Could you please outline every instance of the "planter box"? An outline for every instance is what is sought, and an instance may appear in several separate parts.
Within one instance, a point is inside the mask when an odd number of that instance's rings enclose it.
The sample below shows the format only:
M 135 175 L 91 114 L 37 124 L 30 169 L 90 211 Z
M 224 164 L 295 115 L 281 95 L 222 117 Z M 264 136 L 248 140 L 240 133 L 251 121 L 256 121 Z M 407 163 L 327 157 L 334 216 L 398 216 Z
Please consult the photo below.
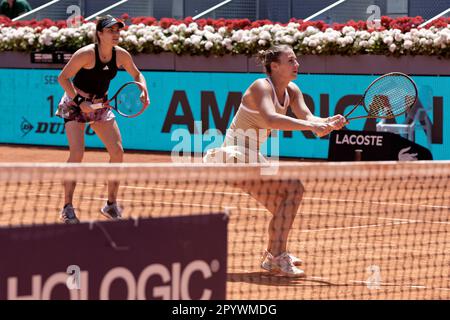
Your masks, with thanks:
M 388 72 L 397 71 L 413 75 L 450 75 L 450 60 L 434 56 L 411 56 L 393 57 L 380 55 L 326 56 L 305 55 L 299 57 L 300 67 L 300 73 L 323 74 L 383 74 Z M 180 56 L 170 53 L 162 53 L 153 55 L 139 54 L 134 56 L 135 63 L 141 70 L 166 71 L 224 72 L 247 73 L 262 73 L 263 67 L 256 62 L 255 58 L 242 55 L 213 56 L 209 57 L 184 55 Z M 29 53 L 15 52 L 1 52 L 0 57 L 0 68 L 31 69 L 62 69 L 64 64 L 32 64 Z

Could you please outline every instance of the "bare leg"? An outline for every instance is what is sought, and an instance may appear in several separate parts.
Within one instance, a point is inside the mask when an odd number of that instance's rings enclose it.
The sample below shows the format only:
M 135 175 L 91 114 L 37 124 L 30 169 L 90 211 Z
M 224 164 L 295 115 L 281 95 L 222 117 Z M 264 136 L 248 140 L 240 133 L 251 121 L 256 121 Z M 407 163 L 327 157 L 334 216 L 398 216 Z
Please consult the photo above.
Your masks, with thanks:
M 277 209 L 270 222 L 268 231 L 269 233 L 269 240 L 267 250 L 275 256 L 287 251 L 287 243 L 288 237 L 303 197 L 303 187 L 300 181 L 296 180 L 291 181 L 285 181 L 279 192 L 280 193 L 285 193 L 279 197 L 279 201 L 277 204 Z
M 248 193 L 269 210 L 272 214 L 272 218 L 269 224 L 268 231 L 269 239 L 267 249 L 273 256 L 277 256 L 286 251 L 288 238 L 290 231 L 302 199 L 304 188 L 299 180 L 275 180 L 251 181 L 243 183 L 237 185 Z
M 120 131 L 115 120 L 115 119 L 105 122 L 96 122 L 91 125 L 92 128 L 104 144 L 110 156 L 110 163 L 122 163 L 124 151 L 123 152 L 122 141 Z M 108 181 L 108 202 L 116 202 L 119 186 L 119 181 Z
M 79 163 L 82 161 L 84 153 L 84 134 L 85 124 L 74 121 L 70 121 L 65 124 L 65 129 L 69 144 L 70 153 L 69 158 L 67 161 L 69 163 Z M 64 181 L 64 204 L 72 204 L 74 191 L 76 186 L 76 181 Z

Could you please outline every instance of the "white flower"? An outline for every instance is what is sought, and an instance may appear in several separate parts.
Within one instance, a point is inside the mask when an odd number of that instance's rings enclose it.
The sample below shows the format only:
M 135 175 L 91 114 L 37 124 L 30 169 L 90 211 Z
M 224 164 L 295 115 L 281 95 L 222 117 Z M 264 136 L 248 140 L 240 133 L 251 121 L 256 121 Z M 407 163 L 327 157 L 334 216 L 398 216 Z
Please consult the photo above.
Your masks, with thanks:
M 227 28 L 225 27 L 220 27 L 218 30 L 219 34 L 223 36 L 224 35 L 226 34 L 227 30 Z
M 174 34 L 170 36 L 169 39 L 171 42 L 177 42 L 179 39 L 178 35 Z
M 332 43 L 337 41 L 338 36 L 335 34 L 330 33 L 326 33 L 325 35 L 325 39 L 323 39 L 327 42 L 328 42 Z
M 342 47 L 345 47 L 346 43 L 344 39 L 345 38 L 338 38 L 336 42 L 338 42 L 336 43 Z
M 197 46 L 199 45 L 202 38 L 202 37 L 195 35 L 193 35 L 190 37 L 193 45 Z
M 306 33 L 309 35 L 315 34 L 316 33 L 320 31 L 316 28 L 312 26 L 308 26 L 306 30 Z
M 344 42 L 347 44 L 352 44 L 354 40 L 353 38 L 349 36 L 345 36 L 344 38 Z
M 283 42 L 288 44 L 292 44 L 294 41 L 292 36 L 286 35 L 283 38 Z
M 211 41 L 206 41 L 205 45 L 205 49 L 207 50 L 211 49 L 214 45 Z
M 314 48 L 318 46 L 318 41 L 316 40 L 311 40 L 310 42 L 309 40 L 308 46 L 312 47 Z
M 163 41 L 161 46 L 163 46 L 161 47 L 165 50 L 169 50 L 172 44 L 172 42 L 171 42 L 166 39 L 166 40 Z
M 272 38 L 271 34 L 267 31 L 262 31 L 261 33 L 260 31 L 259 37 L 260 39 L 265 40 L 270 40 Z
M 204 33 L 204 37 L 208 40 L 213 40 L 215 38 L 215 34 L 211 32 L 207 31 Z
M 388 44 L 388 46 L 392 44 L 394 40 L 392 36 L 388 36 L 384 38 L 383 41 L 387 46 Z
M 137 45 L 138 43 L 137 37 L 134 35 L 128 35 L 125 39 L 126 42 L 130 42 L 134 45 Z
M 343 26 L 342 33 L 344 34 L 351 33 L 355 33 L 356 30 L 351 26 L 345 26 L 344 28 Z
M 228 38 L 227 38 L 223 40 L 222 43 L 223 46 L 226 47 L 227 50 L 231 51 L 233 49 L 232 40 Z
M 270 32 L 275 33 L 283 29 L 282 28 L 280 25 L 276 24 L 277 25 L 270 25 Z M 314 32 L 315 28 L 311 27 L 310 28 L 312 29 L 309 29 L 313 31 L 311 32 Z
M 264 46 L 268 43 L 266 42 L 268 41 L 262 39 L 258 40 L 258 45 L 263 46 Z
M 232 40 L 238 42 L 240 42 L 243 36 L 243 30 L 237 30 L 239 31 L 235 31 L 232 36 Z
M 370 47 L 369 46 L 369 42 L 365 40 L 363 40 L 359 42 L 359 45 L 364 48 Z
M 213 26 L 207 25 L 200 30 L 197 24 L 195 22 L 188 24 L 172 25 L 165 29 L 158 25 L 148 26 L 141 24 L 129 26 L 127 30 L 120 30 L 120 42 L 124 44 L 127 50 L 142 51 L 146 42 L 166 50 L 181 53 L 189 52 L 194 48 L 209 50 L 216 48 L 223 52 L 248 53 L 248 49 L 254 50 L 255 46 L 265 47 L 272 43 L 284 43 L 294 45 L 296 50 L 310 54 L 316 54 L 321 52 L 326 48 L 331 51 L 335 44 L 344 50 L 338 52 L 347 52 L 351 54 L 360 49 L 367 49 L 366 53 L 374 50 L 376 45 L 382 41 L 386 46 L 388 52 L 405 52 L 402 50 L 413 50 L 417 54 L 427 54 L 438 55 L 445 54 L 447 49 L 450 45 L 450 25 L 444 28 L 414 29 L 404 33 L 398 29 L 369 32 L 365 30 L 357 30 L 350 26 L 345 26 L 341 32 L 328 27 L 324 32 L 310 25 L 305 31 L 298 30 L 300 24 L 292 22 L 285 26 L 278 24 L 269 24 L 256 28 L 244 30 L 230 30 L 226 27 L 220 27 L 217 31 Z M 53 47 L 57 50 L 59 45 L 70 44 L 82 45 L 95 37 L 95 23 L 89 22 L 76 27 L 59 28 L 55 26 L 47 28 L 17 27 L 0 26 L 0 51 L 9 50 L 39 50 L 44 46 Z
M 178 31 L 181 32 L 186 32 L 187 27 L 186 24 L 182 23 L 183 24 L 178 25 Z
M 395 41 L 399 42 L 403 40 L 403 34 L 400 33 L 396 33 L 394 36 Z
M 169 27 L 169 31 L 172 33 L 174 33 L 178 32 L 178 26 L 174 25 L 172 25 Z
M 371 36 L 371 34 L 369 32 L 365 31 L 359 31 L 357 35 L 363 40 L 368 40 Z
M 405 40 L 404 44 L 403 42 L 403 47 L 408 50 L 409 49 L 413 46 L 413 42 L 410 40 Z
M 442 42 L 441 38 L 437 38 L 433 40 L 433 44 L 434 46 L 438 47 L 440 46 Z

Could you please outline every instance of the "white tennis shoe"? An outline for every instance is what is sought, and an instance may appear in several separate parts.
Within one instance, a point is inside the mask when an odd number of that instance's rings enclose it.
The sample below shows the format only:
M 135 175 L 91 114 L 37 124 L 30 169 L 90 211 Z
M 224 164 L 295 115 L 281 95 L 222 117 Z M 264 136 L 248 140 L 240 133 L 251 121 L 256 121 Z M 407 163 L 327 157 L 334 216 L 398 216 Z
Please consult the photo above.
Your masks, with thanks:
M 262 268 L 272 273 L 278 274 L 289 277 L 304 277 L 306 276 L 303 270 L 297 267 L 303 263 L 302 260 L 294 256 L 287 252 L 283 252 L 283 253 L 276 257 L 275 257 L 270 253 L 266 250 L 264 253 L 261 265 Z
M 109 206 L 107 202 L 105 205 L 101 210 L 101 213 L 108 218 L 114 220 L 118 220 L 122 219 L 122 209 L 118 206 L 116 202 L 115 202 L 110 205 Z
M 75 211 L 72 205 L 70 204 L 69 204 L 63 208 L 60 214 L 60 219 L 66 224 L 76 224 L 80 223 L 80 222 L 75 213 Z

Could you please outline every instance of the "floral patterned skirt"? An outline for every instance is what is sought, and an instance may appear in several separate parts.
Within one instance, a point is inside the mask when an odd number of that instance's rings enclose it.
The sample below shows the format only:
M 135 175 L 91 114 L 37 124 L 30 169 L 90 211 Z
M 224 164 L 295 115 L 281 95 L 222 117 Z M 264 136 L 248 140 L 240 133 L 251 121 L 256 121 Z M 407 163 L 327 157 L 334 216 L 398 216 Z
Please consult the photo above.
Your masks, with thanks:
M 109 121 L 115 118 L 115 116 L 110 108 L 104 108 L 98 109 L 90 113 L 86 113 L 82 112 L 80 108 L 65 94 L 64 94 L 59 103 L 58 108 L 55 115 L 64 119 L 65 119 L 65 122 L 72 121 L 76 121 L 82 123 L 92 123 L 98 121 L 102 122 Z

